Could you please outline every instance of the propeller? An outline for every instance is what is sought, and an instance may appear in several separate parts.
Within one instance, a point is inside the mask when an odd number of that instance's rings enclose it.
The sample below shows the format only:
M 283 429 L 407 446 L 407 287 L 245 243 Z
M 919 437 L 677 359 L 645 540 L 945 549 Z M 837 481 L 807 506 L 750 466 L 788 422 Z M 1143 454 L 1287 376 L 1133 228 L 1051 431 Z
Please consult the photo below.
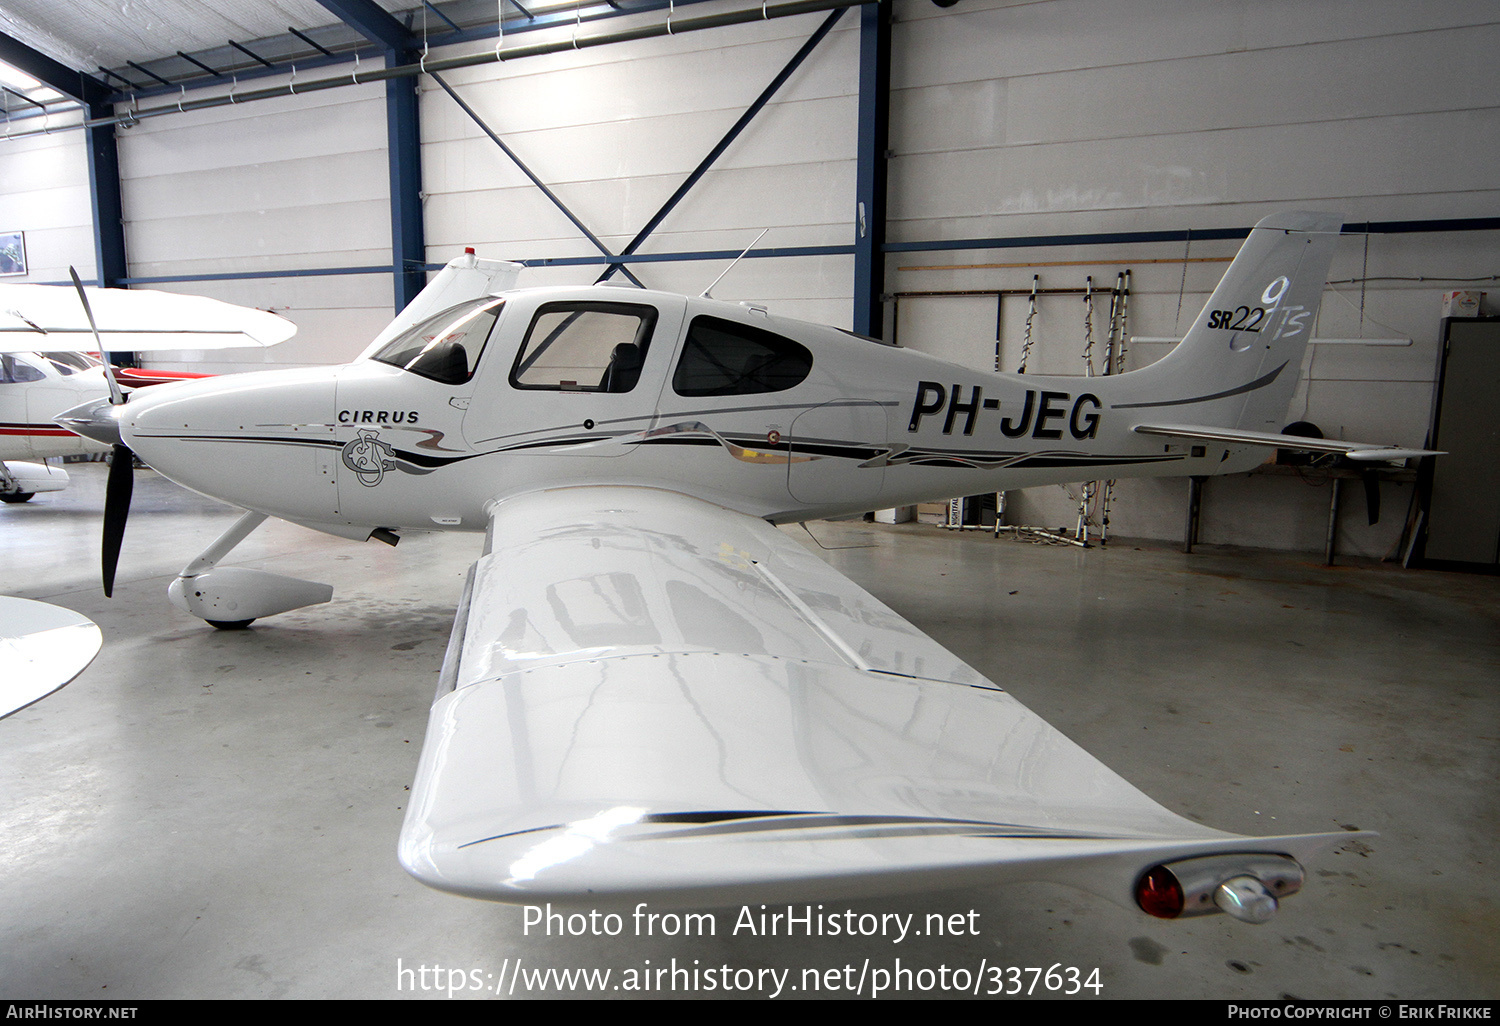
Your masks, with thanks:
M 133 490 L 133 473 L 134 453 L 121 441 L 116 421 L 116 431 L 111 441 L 110 469 L 107 477 L 101 551 L 102 580 L 105 597 L 111 597 Z M 120 387 L 108 359 L 83 286 L 75 269 L 70 266 L 70 274 L 96 342 L 110 391 L 109 402 L 111 407 L 122 406 L 128 399 Z

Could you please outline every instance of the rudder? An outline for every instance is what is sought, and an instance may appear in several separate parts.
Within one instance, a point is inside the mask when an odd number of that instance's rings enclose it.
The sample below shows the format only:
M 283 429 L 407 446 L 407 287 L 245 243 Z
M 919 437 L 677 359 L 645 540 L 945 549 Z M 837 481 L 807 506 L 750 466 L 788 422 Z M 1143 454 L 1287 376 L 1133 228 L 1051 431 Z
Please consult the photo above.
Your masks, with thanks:
M 1341 214 L 1288 212 L 1259 220 L 1182 342 L 1163 359 L 1137 373 L 1144 392 L 1159 393 L 1169 389 L 1175 397 L 1164 401 L 1121 404 L 1141 408 L 1184 407 L 1183 413 L 1194 422 L 1254 431 L 1279 432 L 1297 382 L 1342 223 Z

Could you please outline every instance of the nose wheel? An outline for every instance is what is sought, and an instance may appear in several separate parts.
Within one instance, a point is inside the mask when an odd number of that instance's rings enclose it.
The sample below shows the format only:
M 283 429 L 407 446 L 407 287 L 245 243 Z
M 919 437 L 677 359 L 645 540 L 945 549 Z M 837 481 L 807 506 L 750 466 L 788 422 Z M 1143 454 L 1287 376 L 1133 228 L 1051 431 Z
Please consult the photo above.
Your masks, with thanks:
M 174 605 L 220 630 L 244 630 L 257 618 L 329 601 L 333 590 L 330 586 L 245 567 L 219 567 L 218 563 L 266 519 L 264 514 L 248 511 L 169 585 L 168 596 Z

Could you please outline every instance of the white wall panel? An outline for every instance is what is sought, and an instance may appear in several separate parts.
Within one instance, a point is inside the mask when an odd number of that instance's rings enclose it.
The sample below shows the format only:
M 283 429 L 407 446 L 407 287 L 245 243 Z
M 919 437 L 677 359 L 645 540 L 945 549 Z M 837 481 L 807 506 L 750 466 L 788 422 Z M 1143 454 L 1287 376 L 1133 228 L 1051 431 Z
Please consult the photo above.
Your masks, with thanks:
M 298 332 L 292 339 L 273 347 L 164 354 L 150 358 L 151 366 L 167 369 L 208 370 L 220 373 L 345 362 L 360 353 L 390 320 L 391 281 L 388 274 L 378 274 L 159 283 L 149 288 L 172 293 L 206 296 L 226 302 L 270 310 L 297 324 Z
M 1074 0 L 1029 3 L 971 0 L 951 9 L 902 3 L 895 38 L 890 237 L 906 241 L 1245 226 L 1275 210 L 1297 207 L 1342 211 L 1350 222 L 1492 216 L 1500 202 L 1500 115 L 1499 18 L 1482 4 L 1321 1 L 1295 4 L 1143 0 L 1101 6 Z M 1500 269 L 1500 238 L 1485 232 L 1379 236 L 1346 240 L 1336 257 L 1316 334 L 1326 337 L 1410 337 L 1411 347 L 1327 346 L 1314 348 L 1287 417 L 1311 419 L 1331 435 L 1420 445 L 1425 434 L 1436 359 L 1442 279 L 1490 276 Z M 1225 264 L 1144 264 L 1185 255 L 1183 244 L 902 253 L 889 258 L 891 291 L 1028 287 L 1035 272 L 1047 288 L 1112 283 L 1118 263 L 1132 261 L 1131 334 L 1178 336 L 1198 313 Z M 1203 541 L 1321 549 L 1328 492 L 1272 478 L 1213 482 L 1205 505 Z M 980 369 L 994 364 L 995 301 L 933 298 L 901 302 L 900 341 Z M 1074 297 L 1042 297 L 1029 368 L 1046 373 L 1080 373 L 1083 337 L 1081 301 Z M 1180 538 L 1185 494 L 1178 483 L 1135 482 L 1123 488 L 1113 516 L 1115 532 Z M 1372 530 L 1351 513 L 1340 522 L 1342 548 L 1382 556 L 1399 532 L 1402 509 L 1388 517 Z M 1016 495 L 1015 510 L 1046 526 L 1071 523 L 1075 513 L 1062 488 Z M 1002 365 L 1013 370 L 1020 355 L 1026 302 L 1007 298 L 1001 328 Z M 1090 266 L 939 269 L 938 265 L 1042 263 L 1099 260 Z M 1132 346 L 1128 366 L 1141 367 L 1170 351 L 1169 343 Z M 1192 257 L 1232 256 L 1237 243 L 1198 241 Z
M 595 50 L 445 72 L 443 77 L 490 127 L 503 134 L 617 123 L 629 125 L 646 118 L 717 111 L 731 112 L 727 125 L 753 101 L 825 18 L 818 15 L 686 35 L 670 40 L 649 40 Z M 853 92 L 857 40 L 852 13 L 848 14 L 777 94 L 776 104 L 842 96 Z M 424 142 L 474 136 L 480 130 L 435 83 L 423 81 Z
M 893 86 L 898 88 L 1134 64 L 1273 47 L 1382 36 L 1409 35 L 1437 29 L 1486 24 L 1494 20 L 1489 6 L 1465 0 L 1445 0 L 1415 4 L 1402 0 L 1300 0 L 1295 5 L 1243 0 L 1203 3 L 1198 0 L 1133 0 L 1102 5 L 1086 0 L 966 0 L 959 11 L 938 9 L 927 3 L 904 3 L 899 6 L 898 54 L 893 66 Z
M 147 277 L 390 265 L 391 244 L 384 88 L 379 83 L 149 119 L 119 135 L 127 255 L 132 276 Z M 204 295 L 278 312 L 300 325 L 295 339 L 266 351 L 224 351 L 182 355 L 177 364 L 219 371 L 343 361 L 358 353 L 392 316 L 392 279 L 387 275 L 177 282 L 149 287 Z
M 1417 34 L 1403 38 L 1401 65 L 1392 67 L 1389 38 L 1348 40 L 1316 47 L 1305 44 L 1263 50 L 1010 78 L 1008 82 L 1005 142 L 1010 145 L 1153 135 L 1167 129 L 1175 133 L 1221 130 L 1225 125 L 1256 126 L 1295 124 L 1492 107 L 1500 95 L 1500 65 L 1489 57 L 1500 44 L 1500 24 Z
M 817 15 L 473 68 L 443 77 L 594 233 L 619 250 L 636 235 L 825 18 Z M 773 229 L 761 246 L 846 245 L 852 240 L 858 36 L 854 17 L 847 14 L 644 244 L 642 253 L 739 250 L 763 228 Z M 445 260 L 467 244 L 491 255 L 528 258 L 585 256 L 596 251 L 438 86 L 423 84 L 425 207 L 430 260 Z M 798 258 L 746 262 L 733 275 L 734 296 L 774 304 L 779 311 L 817 311 L 838 324 L 850 322 L 851 260 Z M 653 286 L 700 292 L 722 268 L 721 263 L 636 264 L 632 271 Z M 523 283 L 590 282 L 603 270 L 602 265 L 538 268 L 524 276 Z
M 1226 129 L 1222 131 L 916 154 L 900 157 L 890 199 L 892 220 L 901 222 L 991 214 L 1114 209 L 1133 210 L 1257 203 L 1320 203 L 1361 215 L 1355 204 L 1364 196 L 1458 193 L 1493 186 L 1493 151 L 1482 145 L 1464 145 L 1460 141 L 1500 138 L 1500 107 L 1483 110 L 1356 119 L 1331 123 Z M 902 236 L 915 236 L 912 228 L 902 224 Z
M 123 179 L 129 179 L 190 171 L 270 164 L 290 158 L 358 152 L 385 152 L 384 84 L 374 84 L 184 113 L 146 119 L 118 136 Z M 257 81 L 257 88 L 276 84 L 275 79 Z
M 75 265 L 84 279 L 93 277 L 96 270 L 92 232 L 92 218 L 83 132 L 67 131 L 0 142 L 0 231 L 24 231 L 29 274 L 1 279 L 7 283 L 67 281 L 69 265 Z

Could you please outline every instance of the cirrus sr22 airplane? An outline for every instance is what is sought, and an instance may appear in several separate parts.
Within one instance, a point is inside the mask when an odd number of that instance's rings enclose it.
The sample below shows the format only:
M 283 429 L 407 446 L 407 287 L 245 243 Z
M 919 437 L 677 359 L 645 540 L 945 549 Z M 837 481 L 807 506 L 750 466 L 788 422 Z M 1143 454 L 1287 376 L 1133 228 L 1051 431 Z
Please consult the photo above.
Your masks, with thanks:
M 1289 439 L 1276 433 L 1291 398 L 1342 221 L 1336 216 L 1293 212 L 1260 221 L 1179 347 L 1144 370 L 1095 378 L 988 374 L 748 305 L 600 285 L 489 292 L 499 264 L 455 260 L 359 359 L 343 367 L 266 372 L 160 386 L 125 403 L 90 403 L 59 421 L 133 453 L 171 480 L 250 511 L 170 585 L 173 602 L 222 628 L 330 598 L 330 587 L 217 563 L 268 515 L 351 539 L 396 542 L 405 531 L 485 531 L 487 541 L 463 591 L 398 849 L 402 865 L 421 881 L 446 891 L 502 901 L 718 903 L 840 898 L 1031 880 L 1066 882 L 1166 918 L 1221 911 L 1260 923 L 1303 882 L 1301 862 L 1349 833 L 1250 838 L 1216 831 L 1166 810 L 773 525 L 1002 489 L 1109 478 L 1245 472 Z M 129 489 L 129 469 L 111 478 L 106 515 L 106 585 L 112 577 Z M 1402 459 L 1418 451 L 1298 438 L 1364 460 Z

